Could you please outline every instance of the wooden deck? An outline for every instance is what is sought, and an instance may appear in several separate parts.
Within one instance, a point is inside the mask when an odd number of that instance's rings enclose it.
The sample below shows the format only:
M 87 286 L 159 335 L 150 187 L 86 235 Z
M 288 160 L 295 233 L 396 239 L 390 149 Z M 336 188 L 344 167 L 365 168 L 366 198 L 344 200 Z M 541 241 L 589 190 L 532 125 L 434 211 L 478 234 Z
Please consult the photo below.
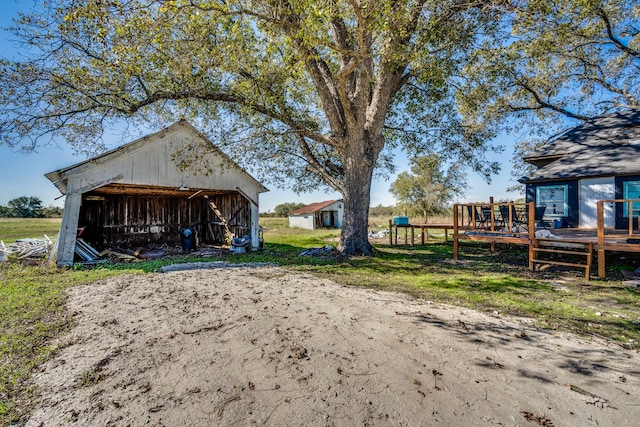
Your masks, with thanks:
M 640 253 L 640 231 L 631 227 L 627 229 L 605 229 L 603 203 L 638 202 L 638 200 L 604 200 L 597 202 L 598 225 L 596 229 L 548 228 L 535 222 L 535 207 L 533 203 L 520 203 L 458 204 L 454 205 L 454 225 L 453 236 L 455 261 L 459 256 L 459 242 L 465 240 L 489 242 L 493 251 L 496 243 L 506 243 L 527 246 L 529 254 L 529 267 L 532 271 L 536 264 L 552 264 L 585 269 L 585 278 L 590 277 L 592 260 L 597 258 L 597 276 L 604 279 L 606 271 L 605 257 L 607 252 Z M 500 205 L 508 207 L 508 212 L 517 211 L 526 213 L 520 218 L 515 218 L 516 214 L 510 215 L 508 219 L 499 215 Z M 536 231 L 547 229 L 551 236 L 536 235 Z M 540 258 L 541 254 L 553 254 L 556 258 L 552 260 Z M 584 261 L 580 262 L 566 260 L 583 257 Z M 470 215 L 483 210 L 484 216 Z

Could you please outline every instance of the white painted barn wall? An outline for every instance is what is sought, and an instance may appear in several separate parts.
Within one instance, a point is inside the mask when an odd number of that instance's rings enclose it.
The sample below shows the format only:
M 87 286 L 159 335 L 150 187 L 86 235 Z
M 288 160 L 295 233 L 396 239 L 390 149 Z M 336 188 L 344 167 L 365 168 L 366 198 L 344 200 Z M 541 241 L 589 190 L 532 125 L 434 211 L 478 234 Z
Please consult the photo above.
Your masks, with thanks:
M 310 214 L 296 215 L 289 215 L 289 228 L 296 228 L 307 229 L 314 230 L 314 219 L 315 213 L 308 213 Z

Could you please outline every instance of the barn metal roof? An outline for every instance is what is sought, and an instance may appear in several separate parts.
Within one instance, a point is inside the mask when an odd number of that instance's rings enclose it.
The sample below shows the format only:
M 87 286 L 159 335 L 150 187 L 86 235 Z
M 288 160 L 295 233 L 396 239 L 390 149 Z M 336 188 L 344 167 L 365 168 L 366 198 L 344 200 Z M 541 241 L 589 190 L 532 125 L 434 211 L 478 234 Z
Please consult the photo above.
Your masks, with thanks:
M 318 202 L 310 204 L 296 210 L 289 212 L 289 215 L 298 215 L 309 214 L 317 212 L 322 210 L 327 207 L 336 202 L 336 200 L 327 200 L 329 201 Z

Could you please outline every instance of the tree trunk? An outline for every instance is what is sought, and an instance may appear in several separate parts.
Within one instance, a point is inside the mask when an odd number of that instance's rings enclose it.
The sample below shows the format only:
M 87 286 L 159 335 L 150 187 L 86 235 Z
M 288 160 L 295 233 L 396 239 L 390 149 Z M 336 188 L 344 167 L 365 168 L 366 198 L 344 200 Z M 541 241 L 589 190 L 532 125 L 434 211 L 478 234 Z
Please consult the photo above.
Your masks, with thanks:
M 359 154 L 352 152 L 350 158 L 344 162 L 345 170 L 343 198 L 344 198 L 344 216 L 339 248 L 345 256 L 358 255 L 371 256 L 373 248 L 368 239 L 368 219 L 370 200 L 370 195 L 374 161 L 366 158 L 360 150 L 355 149 Z

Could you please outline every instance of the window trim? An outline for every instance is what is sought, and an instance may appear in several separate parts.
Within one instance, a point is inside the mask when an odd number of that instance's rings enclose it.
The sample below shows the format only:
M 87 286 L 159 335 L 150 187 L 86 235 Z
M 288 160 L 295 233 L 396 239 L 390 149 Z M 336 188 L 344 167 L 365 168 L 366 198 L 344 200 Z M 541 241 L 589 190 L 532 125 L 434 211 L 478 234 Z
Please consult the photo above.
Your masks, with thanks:
M 627 200 L 632 199 L 640 199 L 640 180 L 631 180 L 623 182 L 623 199 Z M 629 197 L 629 184 L 632 184 L 638 186 L 638 190 L 637 197 Z M 640 213 L 640 202 L 633 202 L 633 211 L 635 212 L 631 214 L 635 217 L 639 215 L 634 213 Z M 628 203 L 624 201 L 622 209 L 622 218 L 628 218 Z
M 545 217 L 568 217 L 568 198 L 569 188 L 568 184 L 562 184 L 560 185 L 543 185 L 536 186 L 536 206 L 547 206 L 547 209 L 545 209 Z M 541 200 L 540 196 L 541 190 L 552 190 L 554 189 L 563 191 L 564 195 L 562 203 L 562 213 L 554 213 L 552 209 L 551 210 L 546 202 Z M 549 204 L 555 203 L 557 204 L 561 202 L 558 200 L 549 200 Z

